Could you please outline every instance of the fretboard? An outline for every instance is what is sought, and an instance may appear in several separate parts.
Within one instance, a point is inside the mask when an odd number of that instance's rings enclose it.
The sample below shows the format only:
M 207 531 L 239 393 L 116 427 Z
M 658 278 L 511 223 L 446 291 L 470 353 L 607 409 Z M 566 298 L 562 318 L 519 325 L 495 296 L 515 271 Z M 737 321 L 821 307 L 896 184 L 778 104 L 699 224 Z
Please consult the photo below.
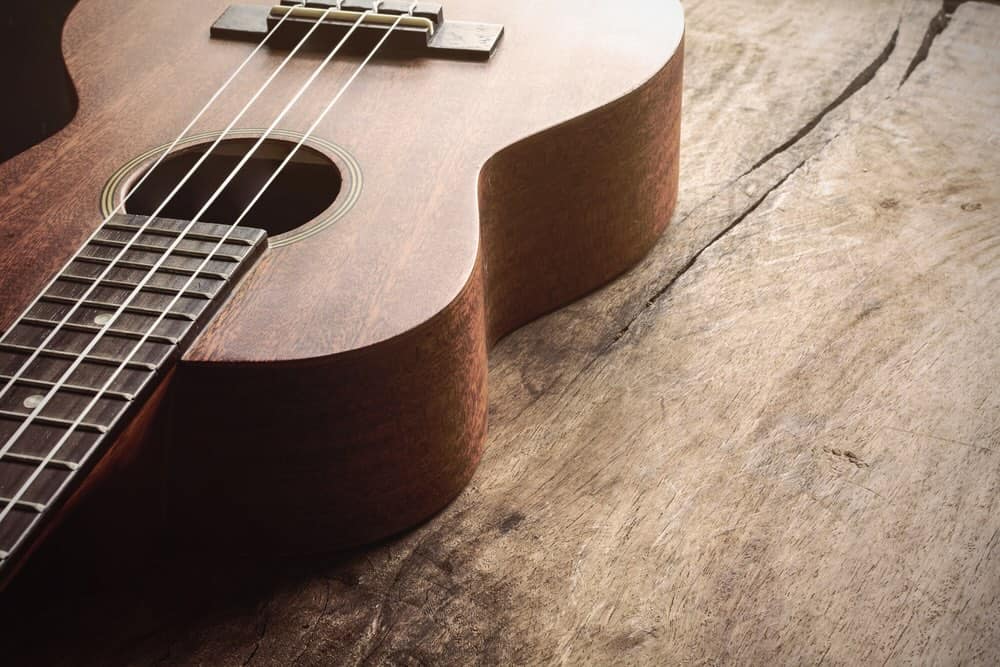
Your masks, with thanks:
M 220 305 L 234 283 L 265 247 L 265 232 L 254 229 L 230 227 L 198 222 L 177 242 L 188 221 L 155 219 L 142 234 L 137 234 L 147 217 L 121 215 L 104 224 L 10 329 L 0 337 L 0 389 L 7 387 L 0 398 L 0 574 L 27 547 L 40 525 L 68 496 L 135 413 L 167 369 Z

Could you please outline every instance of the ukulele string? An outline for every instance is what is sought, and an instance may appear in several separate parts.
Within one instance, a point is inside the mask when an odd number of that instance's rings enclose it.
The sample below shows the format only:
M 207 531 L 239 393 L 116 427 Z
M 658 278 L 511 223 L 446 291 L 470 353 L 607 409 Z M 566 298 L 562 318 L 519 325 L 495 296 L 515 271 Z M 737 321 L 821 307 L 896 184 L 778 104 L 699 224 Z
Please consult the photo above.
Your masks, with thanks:
M 127 297 L 53 385 L 0 448 L 0 459 L 6 454 L 17 440 L 26 430 L 87 356 L 113 326 L 120 316 L 191 230 L 196 221 L 191 221 L 168 247 Z M 313 24 L 311 28 L 253 96 L 200 160 L 188 172 L 181 182 L 147 220 L 145 224 L 138 228 L 135 235 L 116 257 L 116 262 L 154 219 L 211 152 L 220 142 L 305 43 L 334 7 L 329 7 Z M 0 391 L 0 396 L 21 377 L 24 371 L 45 347 L 62 325 L 67 321 L 113 265 L 114 261 L 94 282 L 94 286 L 77 301 L 63 319 Z M 289 110 L 315 78 L 316 71 L 285 107 L 268 132 L 272 129 Z M 363 19 L 362 15 L 324 61 L 323 68 L 333 55 L 337 53 Z M 236 169 L 242 168 L 248 158 L 245 158 Z M 6 509 L 0 512 L 0 521 L 6 514 Z M 254 150 L 261 144 L 259 140 Z
M 78 367 L 114 324 L 195 225 L 199 216 L 207 209 L 208 204 L 198 212 L 194 220 L 190 221 L 175 240 L 165 248 L 163 253 L 101 328 L 31 411 L 0 449 L 0 457 L 6 454 Z M 218 196 L 235 174 L 239 171 L 278 123 L 298 100 L 330 60 L 339 50 L 364 19 L 365 12 L 355 23 L 344 37 L 286 105 L 264 135 L 237 166 L 233 173 L 214 194 L 210 203 Z M 282 69 L 295 55 L 325 18 L 334 8 L 330 6 L 313 24 L 311 28 L 241 111 L 210 148 L 215 147 Z M 158 207 L 123 250 L 128 248 L 156 217 L 185 181 L 183 181 L 171 192 L 166 201 Z M 62 322 L 66 322 L 88 295 L 84 294 L 74 305 Z M 33 358 L 29 358 L 25 365 L 13 376 L 7 386 L 12 385 Z M 52 338 L 57 328 L 35 352 L 34 358 L 43 350 L 46 342 Z M 210 152 L 206 152 L 205 156 L 189 171 L 185 178 L 189 177 Z M 6 515 L 6 511 L 0 511 L 0 521 Z M 202 271 L 201 267 L 192 278 Z
M 318 18 L 311 28 L 296 46 L 271 74 L 223 131 L 162 202 L 109 261 L 107 265 L 50 331 L 0 390 L 1 399 L 24 374 L 27 369 L 40 355 L 106 277 L 117 267 L 119 262 L 157 218 L 162 211 L 214 151 L 235 125 L 270 85 L 334 7 L 331 7 Z M 96 336 L 100 337 L 111 328 L 120 313 L 116 312 L 103 326 Z M 43 404 L 37 406 L 29 415 L 29 420 L 40 412 L 37 408 L 43 407 L 53 393 L 55 388 L 43 397 Z M 91 236 L 88 242 L 98 234 L 105 223 L 113 217 L 113 212 L 101 224 Z M 60 271 L 42 291 L 41 296 L 59 279 Z M 289 16 L 290 12 L 284 15 L 268 36 L 272 35 L 281 23 Z M 25 317 L 37 302 L 37 298 L 20 317 Z M 146 275 L 147 280 L 160 266 L 156 266 Z M 159 157 L 157 164 L 169 154 L 169 150 Z M 0 457 L 8 450 L 0 447 Z M 135 193 L 141 181 L 129 193 Z M 183 134 L 171 145 L 176 146 Z M 124 205 L 124 199 L 115 210 Z M 66 266 L 76 259 L 75 255 Z M 148 177 L 151 170 L 142 178 Z
M 281 25 L 291 15 L 287 12 L 265 36 L 222 85 L 196 114 L 134 185 L 126 192 L 121 200 L 84 242 L 81 247 L 94 240 L 105 224 L 121 211 L 127 202 L 140 188 L 165 159 L 188 134 L 195 125 L 243 70 L 260 50 L 265 46 Z M 38 302 L 39 298 L 53 286 L 60 276 L 77 258 L 75 254 L 66 264 L 43 288 L 39 294 L 19 316 L 18 320 L 25 318 Z M 27 359 L 8 382 L 0 390 L 0 398 L 4 395 L 36 357 L 37 353 Z M 103 279 L 128 248 L 126 247 L 114 257 L 106 270 L 95 279 L 95 284 Z M 70 310 L 65 319 L 56 324 L 52 336 L 68 321 L 74 311 Z M 7 337 L 13 333 L 13 327 L 0 336 L 0 342 L 7 342 Z M 52 337 L 48 337 L 42 342 L 39 352 L 50 341 Z M 89 289 L 80 299 L 81 303 L 90 293 Z
M 33 473 L 21 486 L 16 495 L 10 498 L 0 514 L 0 522 L 23 495 L 41 471 L 58 453 L 61 448 L 93 407 L 135 355 L 151 334 L 179 300 L 182 295 L 225 242 L 276 178 L 360 74 L 398 26 L 406 14 L 400 14 L 371 51 L 327 105 L 295 146 L 234 222 L 202 261 L 198 268 L 158 317 L 151 327 L 133 347 L 126 359 L 117 366 L 114 372 L 53 447 Z M 280 121 L 282 113 L 215 193 L 212 200 L 200 211 L 199 216 L 231 181 L 257 148 Z M 372 10 L 362 13 L 352 28 L 305 85 L 309 85 L 313 79 Z M 413 1 L 406 13 L 411 15 L 418 3 Z M 60 486 L 55 495 L 59 494 L 69 481 L 69 476 Z M 16 548 L 27 533 L 26 530 L 11 549 Z M 294 97 L 288 108 L 296 101 Z

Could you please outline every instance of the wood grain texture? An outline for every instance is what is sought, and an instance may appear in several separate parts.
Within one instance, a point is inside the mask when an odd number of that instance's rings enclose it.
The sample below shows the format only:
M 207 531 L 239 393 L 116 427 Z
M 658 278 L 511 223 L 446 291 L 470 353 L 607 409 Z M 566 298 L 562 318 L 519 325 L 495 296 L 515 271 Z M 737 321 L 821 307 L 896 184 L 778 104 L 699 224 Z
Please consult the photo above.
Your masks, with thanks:
M 466 485 L 480 457 L 486 430 L 486 347 L 502 334 L 603 284 L 646 254 L 670 220 L 677 194 L 683 19 L 678 3 L 644 2 L 626 19 L 601 3 L 559 19 L 562 29 L 587 39 L 561 43 L 540 32 L 539 22 L 555 21 L 567 2 L 519 6 L 491 0 L 461 0 L 448 7 L 454 17 L 489 16 L 515 32 L 488 63 L 388 58 L 376 60 L 313 134 L 341 145 L 361 164 L 363 189 L 354 206 L 337 224 L 294 244 L 273 245 L 186 354 L 173 389 L 170 454 L 164 472 L 168 514 L 182 540 L 208 551 L 223 543 L 244 554 L 269 555 L 350 546 L 394 534 L 439 510 Z M 6 279 L 0 321 L 12 315 L 77 238 L 96 223 L 94 212 L 78 203 L 99 198 L 104 182 L 151 133 L 165 142 L 205 102 L 198 88 L 218 81 L 250 50 L 246 44 L 209 39 L 207 30 L 226 2 L 190 2 L 182 22 L 160 3 L 137 15 L 111 3 L 81 2 L 65 27 L 67 57 L 85 108 L 63 132 L 0 168 L 13 185 L 0 207 L 13 241 L 0 254 Z M 265 49 L 192 132 L 223 128 L 285 56 L 285 51 Z M 267 127 L 325 53 L 300 53 L 240 122 Z M 281 124 L 282 129 L 306 128 L 360 61 L 356 56 L 336 59 L 320 81 Z M 177 62 L 128 40 L 139 22 L 147 38 L 180 46 Z M 91 36 L 113 22 L 114 52 L 97 53 Z M 188 91 L 151 110 L 147 101 L 171 89 Z M 123 134 L 136 128 L 118 120 L 144 114 L 140 138 Z M 154 76 L 134 76 L 129 67 L 143 57 Z M 38 233 L 39 221 L 56 226 L 61 242 Z M 526 106 L 523 100 L 544 91 L 546 103 Z
M 312 359 L 364 348 L 401 335 L 442 312 L 467 285 L 479 256 L 480 225 L 476 192 L 480 167 L 499 151 L 527 137 L 627 95 L 659 73 L 675 53 L 682 26 L 674 3 L 643 2 L 627 17 L 606 2 L 587 2 L 587 11 L 567 11 L 579 3 L 562 0 L 528 5 L 494 0 L 455 0 L 447 9 L 454 19 L 478 17 L 509 26 L 503 47 L 489 63 L 419 60 L 385 61 L 363 73 L 315 134 L 344 147 L 364 166 L 364 194 L 347 217 L 309 242 L 276 248 L 255 272 L 253 289 L 242 290 L 188 356 L 191 361 L 261 362 Z M 112 171 L 146 150 L 173 138 L 249 51 L 246 44 L 209 39 L 208 27 L 229 3 L 223 0 L 138 6 L 125 2 L 82 2 L 69 18 L 63 37 L 69 71 L 74 72 L 82 109 L 66 129 L 31 152 L 0 166 L 0 176 L 8 187 L 3 213 L 11 234 L 11 247 L 0 256 L 0 271 L 18 274 L 23 257 L 43 257 L 55 270 L 94 226 L 94 211 L 78 204 L 93 200 Z M 325 55 L 312 51 L 294 59 L 238 124 L 242 127 L 266 128 Z M 360 62 L 354 56 L 336 59 L 280 124 L 283 129 L 304 131 Z M 281 61 L 285 51 L 266 51 L 243 72 L 233 94 L 208 111 L 192 132 L 220 130 Z M 39 266 L 38 274 L 17 281 L 0 307 L 0 326 L 5 325 L 44 283 L 47 266 Z M 302 266 L 325 267 L 325 275 L 302 290 Z M 566 202 L 566 217 L 585 211 L 590 199 Z M 148 39 L 163 45 L 155 62 L 149 62 Z M 95 49 L 93 43 L 114 38 L 115 50 Z M 52 181 L 62 186 L 43 197 Z M 287 322 L 301 322 L 291 332 Z
M 339 558 L 218 578 L 197 593 L 171 591 L 65 596 L 62 607 L 41 609 L 30 621 L 76 630 L 55 646 L 34 646 L 27 630 L 15 640 L 26 664 L 609 664 L 995 664 L 999 658 L 997 481 L 997 254 L 997 42 L 1000 8 L 964 2 L 940 32 L 938 2 L 853 3 L 702 0 L 689 3 L 680 213 L 650 256 L 634 271 L 595 295 L 509 336 L 491 356 L 490 440 L 470 491 L 428 524 L 398 539 Z
M 197 223 L 190 232 L 195 238 L 180 239 L 177 234 L 189 226 L 185 221 L 118 215 L 108 220 L 17 323 L 5 333 L 0 351 L 0 381 L 7 390 L 1 400 L 0 440 L 5 443 L 0 463 L 0 491 L 4 497 L 34 503 L 34 507 L 15 507 L 2 526 L 0 576 L 0 591 L 50 521 L 58 521 L 59 512 L 98 461 L 119 437 L 124 438 L 118 449 L 141 449 L 141 436 L 152 428 L 138 430 L 130 423 L 149 410 L 145 404 L 176 361 L 268 245 L 263 230 Z M 123 261 L 138 263 L 145 268 L 105 268 L 121 247 L 132 244 Z M 37 415 L 32 415 L 28 402 L 33 397 L 50 397 Z M 163 260 L 168 272 L 149 272 L 148 268 Z M 178 243 L 177 254 L 163 257 L 172 243 Z M 159 475 L 146 481 L 152 491 L 156 488 Z M 152 232 L 136 233 L 145 223 Z M 214 278 L 204 275 L 212 269 L 219 271 Z M 95 337 L 104 326 L 109 327 L 97 341 Z M 124 313 L 112 317 L 120 307 Z

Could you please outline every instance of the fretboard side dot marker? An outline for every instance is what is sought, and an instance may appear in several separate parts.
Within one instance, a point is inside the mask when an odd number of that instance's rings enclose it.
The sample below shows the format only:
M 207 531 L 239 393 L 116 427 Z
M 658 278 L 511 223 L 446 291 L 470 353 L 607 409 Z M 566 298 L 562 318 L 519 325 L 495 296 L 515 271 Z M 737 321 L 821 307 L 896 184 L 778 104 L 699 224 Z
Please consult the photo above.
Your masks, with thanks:
M 36 394 L 28 397 L 23 401 L 23 406 L 28 409 L 32 410 L 40 404 L 44 400 L 44 396 L 40 394 Z

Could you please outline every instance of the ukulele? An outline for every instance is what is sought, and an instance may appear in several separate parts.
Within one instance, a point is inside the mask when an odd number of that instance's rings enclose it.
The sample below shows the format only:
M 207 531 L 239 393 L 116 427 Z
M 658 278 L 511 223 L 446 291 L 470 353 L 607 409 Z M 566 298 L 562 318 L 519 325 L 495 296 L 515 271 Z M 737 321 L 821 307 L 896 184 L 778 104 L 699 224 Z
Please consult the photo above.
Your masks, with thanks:
M 156 513 L 144 516 L 183 548 L 246 555 L 275 555 L 330 550 L 371 542 L 426 520 L 457 496 L 477 468 L 487 429 L 487 351 L 499 338 L 534 318 L 583 296 L 630 268 L 652 247 L 672 217 L 677 188 L 684 20 L 677 0 L 446 0 L 357 0 L 231 4 L 230 0 L 80 0 L 63 26 L 62 52 L 79 101 L 67 127 L 0 165 L 0 579 L 5 584 L 73 509 L 114 480 L 128 479 L 133 499 L 155 498 Z

